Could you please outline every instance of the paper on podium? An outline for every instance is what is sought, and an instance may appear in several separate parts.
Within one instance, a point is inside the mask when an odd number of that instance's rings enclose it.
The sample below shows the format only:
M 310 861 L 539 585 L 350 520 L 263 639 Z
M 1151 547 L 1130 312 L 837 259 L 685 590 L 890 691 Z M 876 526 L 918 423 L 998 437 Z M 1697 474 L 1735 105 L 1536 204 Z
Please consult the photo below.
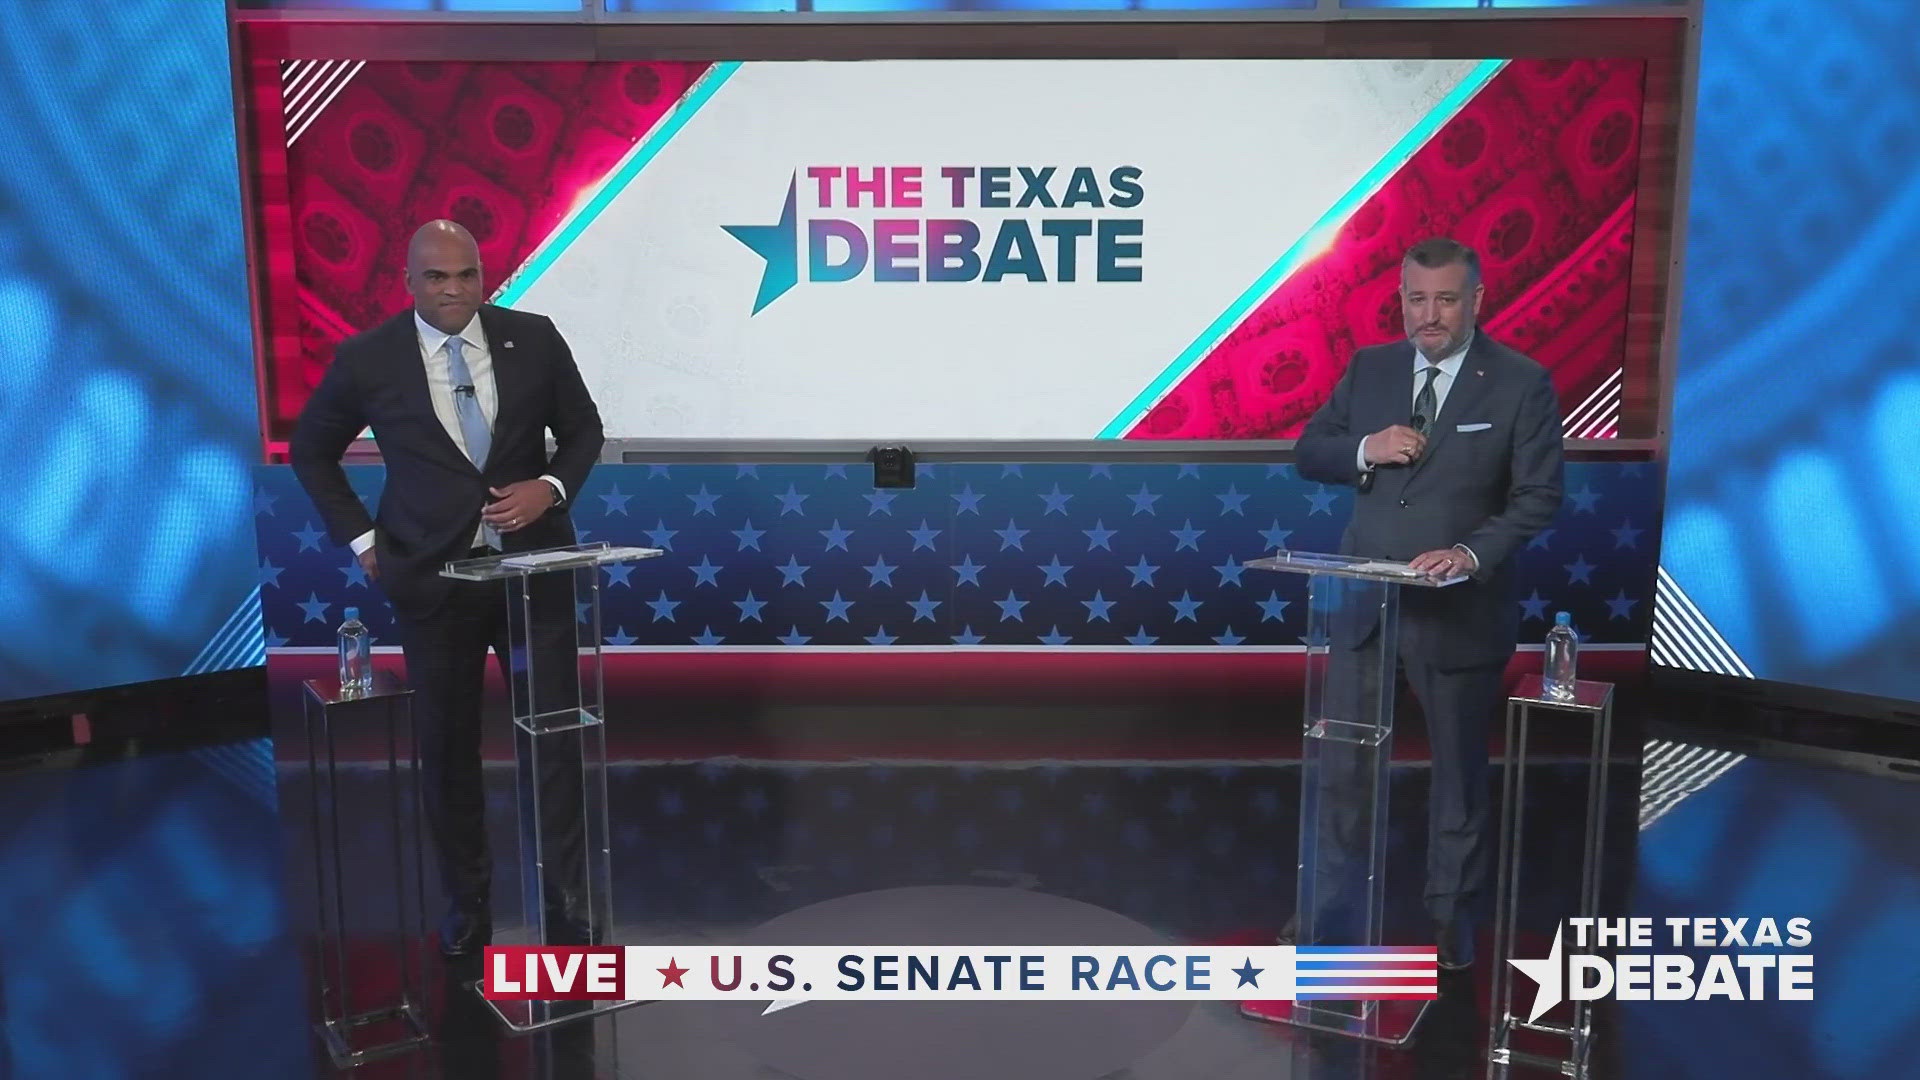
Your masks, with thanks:
M 1404 563 L 1385 561 L 1369 561 L 1355 565 L 1354 570 L 1367 573 L 1378 573 L 1409 578 L 1431 578 L 1431 576 Z M 1436 584 L 1443 586 L 1450 585 L 1466 580 L 1469 575 L 1457 574 L 1444 579 L 1436 579 Z
M 573 550 L 528 553 L 499 559 L 501 565 L 525 568 L 533 568 L 553 563 L 580 559 L 581 552 Z
M 503 557 L 498 560 L 500 566 L 533 570 L 554 564 L 571 563 L 582 566 L 595 565 L 654 557 L 662 553 L 658 549 L 624 546 L 579 548 L 525 553 Z

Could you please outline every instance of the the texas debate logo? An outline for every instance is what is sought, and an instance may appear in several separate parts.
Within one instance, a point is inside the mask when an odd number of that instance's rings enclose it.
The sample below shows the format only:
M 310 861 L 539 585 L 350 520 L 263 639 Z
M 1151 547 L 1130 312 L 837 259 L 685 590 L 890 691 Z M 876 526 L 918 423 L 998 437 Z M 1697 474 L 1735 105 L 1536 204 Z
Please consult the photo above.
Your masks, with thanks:
M 1139 282 L 1142 278 L 1143 218 L 1110 214 L 1135 209 L 1145 196 L 1139 167 L 942 166 L 931 177 L 921 166 L 834 166 L 810 166 L 793 174 L 779 221 L 770 225 L 727 225 L 722 228 L 766 261 L 752 312 L 757 313 L 801 282 L 802 263 L 809 283 L 835 283 L 866 279 L 878 282 L 989 283 L 1016 280 L 1031 282 Z M 922 216 L 929 205 L 942 208 L 941 216 Z M 971 211 L 1029 211 L 975 216 Z M 803 221 L 800 211 L 803 195 L 809 211 Z
M 1547 957 L 1507 961 L 1538 985 L 1528 1020 L 1534 1022 L 1564 1001 L 1581 1002 L 1611 996 L 1618 1000 L 1812 1000 L 1812 956 L 1802 951 L 1812 943 L 1809 919 L 1793 917 L 1782 924 L 1771 918 L 1671 917 L 1660 920 L 1641 917 L 1621 919 L 1572 918 L 1555 935 Z M 1574 952 L 1564 951 L 1564 929 L 1571 927 Z M 1609 959 L 1590 950 L 1618 950 Z

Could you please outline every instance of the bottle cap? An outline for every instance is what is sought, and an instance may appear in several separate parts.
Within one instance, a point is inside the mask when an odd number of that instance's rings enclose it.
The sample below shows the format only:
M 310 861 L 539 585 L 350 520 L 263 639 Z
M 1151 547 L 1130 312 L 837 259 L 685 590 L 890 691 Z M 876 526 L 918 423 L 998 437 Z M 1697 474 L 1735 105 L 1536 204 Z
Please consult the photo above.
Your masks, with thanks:
M 359 617 L 359 612 L 357 607 L 349 606 L 344 609 L 344 618 L 349 621 L 356 621 Z M 1564 622 L 1564 613 L 1562 613 Z
M 1562 626 L 1570 626 L 1570 613 L 1565 611 L 1560 611 L 1556 613 L 1556 624 Z

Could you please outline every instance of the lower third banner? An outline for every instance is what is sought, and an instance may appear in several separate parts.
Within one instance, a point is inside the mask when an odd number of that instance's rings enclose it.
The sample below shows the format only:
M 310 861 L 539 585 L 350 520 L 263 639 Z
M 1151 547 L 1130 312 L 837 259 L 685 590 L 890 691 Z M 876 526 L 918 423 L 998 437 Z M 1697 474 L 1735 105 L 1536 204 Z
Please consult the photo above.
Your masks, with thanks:
M 1003 947 L 831 946 L 720 948 L 637 946 L 495 946 L 486 948 L 482 994 L 495 1000 L 768 1000 L 768 1012 L 809 1001 L 1145 1000 L 1150 999 L 1372 1000 L 1436 998 L 1437 962 L 1434 947 L 1164 947 L 1015 946 Z

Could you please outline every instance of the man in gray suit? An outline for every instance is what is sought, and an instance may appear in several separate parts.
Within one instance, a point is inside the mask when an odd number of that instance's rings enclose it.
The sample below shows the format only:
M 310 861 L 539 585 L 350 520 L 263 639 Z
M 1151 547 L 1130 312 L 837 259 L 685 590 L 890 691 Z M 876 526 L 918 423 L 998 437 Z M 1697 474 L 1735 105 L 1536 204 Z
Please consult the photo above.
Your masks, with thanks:
M 1354 512 L 1342 542 L 1341 553 L 1398 561 L 1441 578 L 1465 574 L 1468 580 L 1449 587 L 1402 589 L 1397 662 L 1425 714 L 1432 753 L 1426 901 L 1444 968 L 1465 968 L 1473 962 L 1473 908 L 1490 875 L 1487 735 L 1504 695 L 1503 672 L 1516 648 L 1519 620 L 1515 554 L 1557 515 L 1563 496 L 1562 421 L 1553 385 L 1544 367 L 1489 338 L 1475 323 L 1484 295 L 1477 254 L 1452 240 L 1435 238 L 1414 246 L 1403 259 L 1400 295 L 1407 340 L 1357 351 L 1327 403 L 1311 419 L 1296 446 L 1297 468 L 1308 480 L 1356 487 Z M 1334 627 L 1335 661 L 1349 670 L 1378 670 L 1376 626 L 1352 620 Z

